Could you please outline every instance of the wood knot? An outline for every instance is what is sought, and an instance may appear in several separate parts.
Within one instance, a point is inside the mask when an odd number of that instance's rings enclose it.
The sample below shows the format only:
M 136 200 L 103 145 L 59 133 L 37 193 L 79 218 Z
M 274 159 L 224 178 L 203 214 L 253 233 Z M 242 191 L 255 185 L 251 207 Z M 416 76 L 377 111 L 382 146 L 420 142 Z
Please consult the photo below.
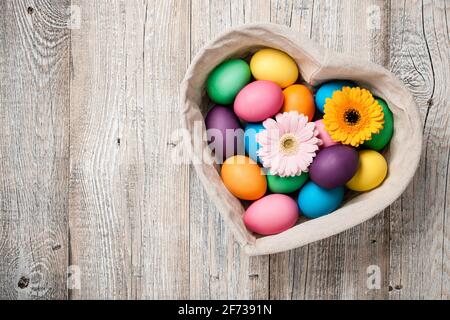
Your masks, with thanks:
M 30 279 L 24 276 L 23 276 L 19 279 L 18 286 L 20 289 L 24 289 L 24 288 L 28 287 L 29 283 L 30 283 Z
M 27 8 L 27 13 L 31 15 L 34 13 L 34 8 L 30 6 L 30 7 Z

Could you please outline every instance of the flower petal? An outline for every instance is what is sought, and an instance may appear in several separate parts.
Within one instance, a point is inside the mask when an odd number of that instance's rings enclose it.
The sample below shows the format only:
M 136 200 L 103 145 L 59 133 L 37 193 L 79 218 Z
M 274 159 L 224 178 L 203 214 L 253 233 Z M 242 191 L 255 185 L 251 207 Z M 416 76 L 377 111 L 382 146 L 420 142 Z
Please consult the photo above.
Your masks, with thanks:
M 379 132 L 383 126 L 384 122 L 384 115 L 381 107 L 368 90 L 359 88 L 344 87 L 342 90 L 334 92 L 332 98 L 328 99 L 324 109 L 325 113 L 323 119 L 325 127 L 333 140 L 354 146 L 358 146 L 366 140 L 370 138 L 369 132 L 372 133 Z M 358 124 L 350 124 L 346 122 L 345 113 L 351 109 L 356 110 L 360 116 Z
M 270 118 L 263 122 L 263 125 L 266 129 L 271 130 L 279 130 L 279 128 L 278 124 L 274 119 Z

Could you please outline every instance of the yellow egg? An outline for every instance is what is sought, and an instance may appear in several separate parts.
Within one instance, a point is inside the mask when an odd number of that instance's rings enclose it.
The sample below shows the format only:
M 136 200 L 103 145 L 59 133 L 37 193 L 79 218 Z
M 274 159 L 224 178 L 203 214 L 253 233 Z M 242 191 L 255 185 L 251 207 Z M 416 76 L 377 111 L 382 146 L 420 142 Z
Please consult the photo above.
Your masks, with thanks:
M 388 168 L 387 163 L 384 157 L 379 153 L 373 150 L 363 150 L 359 152 L 359 167 L 356 173 L 351 180 L 347 183 L 347 187 L 352 190 L 357 191 L 368 191 L 377 187 L 383 182 L 387 174 Z
M 274 82 L 283 88 L 285 88 L 295 83 L 299 75 L 299 71 L 296 63 L 290 56 L 283 52 L 275 49 L 262 49 L 254 54 L 250 62 L 250 69 L 255 79 L 260 80 L 266 80 Z

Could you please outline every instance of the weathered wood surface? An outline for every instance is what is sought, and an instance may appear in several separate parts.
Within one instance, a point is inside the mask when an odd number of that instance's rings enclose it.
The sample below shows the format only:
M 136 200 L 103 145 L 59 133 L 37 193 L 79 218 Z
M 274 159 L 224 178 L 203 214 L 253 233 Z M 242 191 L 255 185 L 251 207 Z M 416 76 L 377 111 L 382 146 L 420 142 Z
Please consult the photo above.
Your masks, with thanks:
M 66 27 L 66 9 L 70 2 L 63 0 L 51 4 L 45 1 L 36 1 L 32 7 L 29 1 L 0 1 L 0 297 L 5 299 L 48 298 L 67 298 L 66 278 L 68 239 L 68 208 L 69 142 L 69 73 L 70 31 Z
M 95 1 L 81 0 L 49 2 L 8 0 L 0 3 L 0 298 L 118 299 L 187 298 L 216 299 L 238 298 L 273 299 L 450 299 L 449 169 L 450 137 L 448 90 L 450 85 L 449 46 L 450 1 L 312 0 L 245 0 Z M 290 26 L 329 48 L 354 54 L 380 64 L 393 71 L 412 92 L 420 108 L 424 125 L 424 151 L 418 172 L 403 197 L 373 219 L 341 234 L 293 251 L 270 256 L 248 258 L 240 249 L 207 196 L 192 168 L 171 163 L 170 155 L 178 142 L 172 140 L 172 132 L 178 128 L 178 88 L 185 71 L 196 52 L 208 41 L 227 28 L 250 22 L 273 22 Z M 371 270 L 380 272 L 380 289 L 368 289 L 367 282 Z M 80 13 L 79 25 L 68 25 L 71 4 L 72 14 Z

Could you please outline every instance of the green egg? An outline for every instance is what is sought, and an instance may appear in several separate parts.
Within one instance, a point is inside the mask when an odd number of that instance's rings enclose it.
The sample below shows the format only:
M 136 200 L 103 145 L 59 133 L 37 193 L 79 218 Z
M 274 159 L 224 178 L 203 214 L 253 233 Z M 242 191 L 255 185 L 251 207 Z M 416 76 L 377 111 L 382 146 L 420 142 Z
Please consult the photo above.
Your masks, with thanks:
M 377 134 L 372 135 L 372 139 L 364 142 L 363 146 L 372 149 L 379 151 L 385 147 L 390 141 L 393 135 L 394 128 L 394 124 L 393 115 L 385 101 L 378 97 L 377 100 L 382 107 L 384 115 L 384 126 L 382 130 Z
M 268 175 L 267 177 L 268 187 L 271 192 L 276 193 L 280 193 L 287 194 L 295 191 L 301 188 L 306 181 L 310 178 L 308 173 L 303 173 L 299 176 L 289 177 L 282 177 L 274 175 Z
M 226 105 L 232 104 L 235 98 L 241 89 L 250 82 L 251 76 L 249 65 L 244 60 L 238 59 L 231 59 L 222 63 L 213 70 L 209 75 L 207 81 L 207 92 L 210 99 L 219 104 Z

